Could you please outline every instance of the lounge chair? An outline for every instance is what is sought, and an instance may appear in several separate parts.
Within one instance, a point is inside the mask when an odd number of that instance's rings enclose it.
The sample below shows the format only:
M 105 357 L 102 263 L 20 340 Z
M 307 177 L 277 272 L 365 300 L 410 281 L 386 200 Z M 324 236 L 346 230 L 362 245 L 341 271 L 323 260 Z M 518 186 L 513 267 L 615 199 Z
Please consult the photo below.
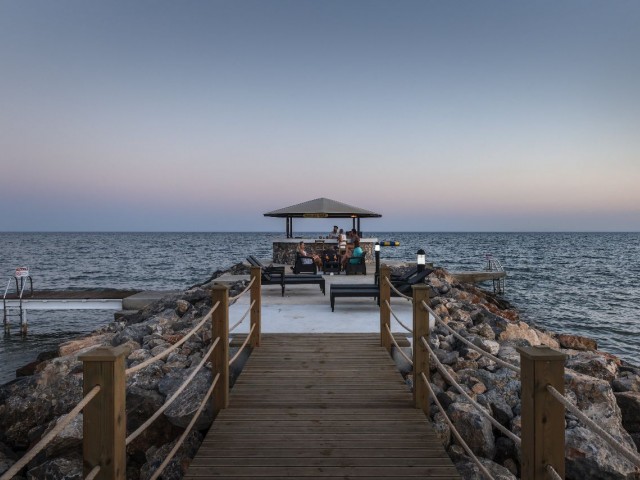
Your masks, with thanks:
M 266 266 L 256 258 L 250 254 L 246 260 L 253 266 L 261 267 L 261 282 L 265 285 L 271 285 L 276 284 L 281 285 L 282 292 L 282 296 L 284 296 L 286 285 L 315 284 L 318 284 L 324 296 L 325 293 L 325 279 L 320 275 L 307 274 L 305 275 L 288 275 L 284 273 L 284 267 Z
M 313 260 L 313 258 L 309 257 L 304 257 L 297 253 L 296 256 L 296 260 L 294 265 L 292 268 L 294 274 L 306 273 L 317 274 L 317 267 Z
M 345 267 L 345 271 L 346 275 L 357 274 L 361 274 L 366 275 L 366 266 L 365 261 L 366 251 L 361 256 L 357 257 L 352 257 L 348 259 Z
M 334 273 L 339 274 L 341 270 L 341 265 L 338 254 L 336 250 L 325 250 L 322 255 L 323 265 L 323 274 Z
M 364 284 L 332 284 L 330 290 L 330 300 L 332 312 L 335 310 L 335 298 L 340 297 L 371 297 L 375 299 L 379 299 L 379 286 L 374 284 L 362 285 Z M 403 294 L 408 295 L 412 294 L 412 286 L 423 282 L 424 280 L 433 270 L 429 269 L 419 272 L 413 272 L 413 274 L 408 276 L 406 281 L 396 280 L 391 280 L 395 288 Z M 392 288 L 390 296 L 399 296 Z

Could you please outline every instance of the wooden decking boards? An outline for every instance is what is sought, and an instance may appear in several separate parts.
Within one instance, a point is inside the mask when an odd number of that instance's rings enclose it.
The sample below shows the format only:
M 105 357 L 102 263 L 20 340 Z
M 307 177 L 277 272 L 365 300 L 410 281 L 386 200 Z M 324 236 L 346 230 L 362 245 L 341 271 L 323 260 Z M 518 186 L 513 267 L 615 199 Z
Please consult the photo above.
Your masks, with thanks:
M 460 477 L 422 412 L 412 407 L 412 395 L 389 355 L 379 344 L 379 336 L 371 334 L 263 334 L 261 346 L 254 350 L 231 392 L 229 407 L 218 415 L 192 463 L 185 479 L 223 478 L 305 478 L 309 477 L 340 478 L 407 478 L 411 477 L 456 479 Z

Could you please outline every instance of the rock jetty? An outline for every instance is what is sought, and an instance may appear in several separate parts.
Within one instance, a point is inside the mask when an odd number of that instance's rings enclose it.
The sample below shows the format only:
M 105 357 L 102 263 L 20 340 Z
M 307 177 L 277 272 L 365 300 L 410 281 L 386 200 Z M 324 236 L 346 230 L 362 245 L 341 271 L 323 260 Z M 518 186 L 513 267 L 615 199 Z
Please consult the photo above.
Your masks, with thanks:
M 437 269 L 426 279 L 431 288 L 431 306 L 446 324 L 472 343 L 510 363 L 519 364 L 518 346 L 548 345 L 567 354 L 565 381 L 566 395 L 593 419 L 624 445 L 635 450 L 640 443 L 640 369 L 598 349 L 595 341 L 578 336 L 548 332 L 525 323 L 509 303 L 475 286 L 459 283 L 443 269 Z M 180 294 L 166 297 L 138 312 L 124 317 L 84 337 L 61 345 L 58 351 L 44 355 L 18 378 L 0 387 L 0 474 L 5 471 L 56 424 L 82 397 L 82 365 L 77 356 L 100 345 L 126 346 L 128 367 L 142 362 L 180 340 L 211 307 L 210 286 L 222 272 L 216 272 L 206 283 L 194 286 Z M 436 355 L 450 374 L 473 399 L 494 416 L 505 428 L 519 436 L 521 421 L 520 381 L 517 374 L 496 364 L 458 340 L 443 327 L 436 324 L 430 341 Z M 496 479 L 519 478 L 520 454 L 514 443 L 491 425 L 432 365 L 431 384 L 447 414 L 474 452 Z M 211 340 L 210 330 L 204 328 L 168 357 L 127 378 L 127 431 L 132 432 L 157 410 L 199 363 Z M 203 369 L 183 394 L 139 437 L 127 447 L 127 479 L 148 479 L 169 452 L 189 421 L 211 382 L 211 371 Z M 617 479 L 640 478 L 638 470 L 567 412 L 566 419 L 566 479 Z M 82 479 L 81 440 L 83 418 L 79 415 L 44 451 L 31 461 L 18 478 Z M 455 441 L 442 413 L 432 404 L 431 415 L 439 437 L 465 479 L 482 479 L 479 470 Z M 205 411 L 183 447 L 161 476 L 166 479 L 181 479 L 212 420 L 211 411 Z M 240 263 L 231 269 L 232 273 L 247 273 Z M 231 296 L 237 293 L 245 286 L 240 283 L 232 287 Z M 397 355 L 400 371 L 407 374 L 408 369 Z

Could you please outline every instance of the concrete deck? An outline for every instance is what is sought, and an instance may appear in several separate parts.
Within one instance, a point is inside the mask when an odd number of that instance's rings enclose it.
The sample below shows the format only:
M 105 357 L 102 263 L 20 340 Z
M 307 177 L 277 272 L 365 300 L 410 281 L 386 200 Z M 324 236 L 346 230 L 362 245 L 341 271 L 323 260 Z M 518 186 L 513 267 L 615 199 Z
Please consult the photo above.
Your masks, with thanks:
M 262 285 L 262 332 L 267 333 L 380 333 L 379 308 L 373 298 L 337 298 L 335 312 L 331 312 L 329 297 L 330 284 L 341 283 L 374 284 L 375 267 L 367 266 L 368 275 L 324 275 L 326 286 L 326 296 L 322 293 L 317 285 L 295 285 L 287 286 L 284 297 L 281 296 L 281 289 L 279 285 Z M 403 321 L 411 323 L 412 307 L 408 301 L 396 297 L 392 299 L 392 308 Z M 249 306 L 249 296 L 245 295 L 230 307 L 230 324 L 234 324 Z M 222 275 L 215 282 L 226 283 L 241 280 L 249 280 L 249 275 Z M 237 333 L 247 333 L 249 329 L 247 321 L 237 328 Z M 404 331 L 396 322 L 392 320 L 392 331 Z

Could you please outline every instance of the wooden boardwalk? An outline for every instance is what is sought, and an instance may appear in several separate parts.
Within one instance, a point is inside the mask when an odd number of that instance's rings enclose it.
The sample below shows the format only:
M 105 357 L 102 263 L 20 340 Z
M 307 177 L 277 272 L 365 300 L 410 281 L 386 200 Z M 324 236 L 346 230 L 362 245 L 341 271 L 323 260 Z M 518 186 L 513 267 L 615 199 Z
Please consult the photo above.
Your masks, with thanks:
M 309 477 L 340 478 L 423 478 L 456 479 L 460 477 L 422 412 L 412 407 L 412 395 L 389 355 L 379 344 L 379 336 L 371 334 L 273 334 L 262 336 L 262 345 L 254 350 L 231 392 L 229 408 L 219 414 L 193 461 L 185 479 L 221 478 L 305 478 Z

